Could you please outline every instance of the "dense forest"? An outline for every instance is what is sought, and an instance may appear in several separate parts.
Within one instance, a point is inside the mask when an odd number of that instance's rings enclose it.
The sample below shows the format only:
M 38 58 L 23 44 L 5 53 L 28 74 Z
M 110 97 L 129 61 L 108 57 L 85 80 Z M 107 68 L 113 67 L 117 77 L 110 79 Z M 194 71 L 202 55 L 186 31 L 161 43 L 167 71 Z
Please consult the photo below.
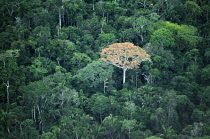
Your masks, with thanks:
M 4 139 L 210 139 L 210 0 L 204 0 L 0 0 L 0 107 L 0 138 Z M 129 42 L 148 54 L 150 59 L 126 71 L 126 79 L 122 68 L 101 59 L 102 52 L 111 45 L 124 43 Z

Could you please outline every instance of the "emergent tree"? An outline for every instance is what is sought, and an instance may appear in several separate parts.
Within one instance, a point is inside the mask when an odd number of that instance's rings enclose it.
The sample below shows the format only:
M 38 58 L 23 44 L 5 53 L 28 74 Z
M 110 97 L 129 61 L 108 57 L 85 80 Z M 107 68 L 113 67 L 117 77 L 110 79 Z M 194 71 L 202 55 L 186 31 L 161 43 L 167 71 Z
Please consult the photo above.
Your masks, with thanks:
M 137 68 L 143 60 L 144 61 L 150 60 L 150 55 L 147 54 L 146 51 L 139 47 L 134 45 L 134 44 L 127 42 L 123 43 L 116 43 L 108 46 L 108 48 L 104 48 L 101 53 L 101 57 L 100 60 L 104 61 L 111 64 L 115 66 L 123 69 L 123 85 L 125 82 L 126 73 L 127 69 L 130 69 Z

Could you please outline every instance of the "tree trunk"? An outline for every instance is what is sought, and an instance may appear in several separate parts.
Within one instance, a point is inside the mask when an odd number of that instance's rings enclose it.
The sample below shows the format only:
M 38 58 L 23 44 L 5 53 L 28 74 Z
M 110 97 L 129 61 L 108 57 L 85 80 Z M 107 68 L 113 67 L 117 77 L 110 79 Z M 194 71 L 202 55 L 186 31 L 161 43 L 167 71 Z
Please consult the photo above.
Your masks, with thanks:
M 125 82 L 126 74 L 126 70 L 128 69 L 124 68 L 123 69 L 123 85 Z
M 142 42 L 144 41 L 143 35 L 140 35 Z
M 9 104 L 10 103 L 9 98 L 9 86 L 10 88 L 9 79 L 6 84 L 5 82 L 6 87 L 7 97 L 7 103 Z
M 59 29 L 61 29 L 61 11 L 59 7 Z
M 33 118 L 36 123 L 36 110 L 35 105 L 32 110 L 33 112 Z
M 59 9 L 59 24 L 58 33 L 58 37 L 60 35 L 61 27 L 61 21 L 62 23 L 61 18 L 61 9 L 59 7 L 58 11 Z
M 102 124 L 102 117 L 100 113 L 100 120 Z
M 93 5 L 92 9 L 94 12 L 95 9 L 94 2 L 93 0 L 93 4 L 92 7 Z
M 136 72 L 136 88 L 138 88 L 138 72 Z
M 107 84 L 108 82 L 106 81 L 109 79 L 104 80 L 104 94 L 106 91 L 106 87 L 108 87 Z
M 129 127 L 129 129 L 129 139 L 130 139 L 130 137 L 131 131 Z

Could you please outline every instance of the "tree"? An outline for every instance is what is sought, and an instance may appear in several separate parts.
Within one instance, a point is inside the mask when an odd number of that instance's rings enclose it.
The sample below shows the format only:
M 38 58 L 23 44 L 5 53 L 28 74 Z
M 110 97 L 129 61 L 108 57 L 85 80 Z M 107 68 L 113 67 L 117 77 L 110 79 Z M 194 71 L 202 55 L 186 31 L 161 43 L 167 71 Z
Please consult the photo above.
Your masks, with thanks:
M 210 64 L 207 65 L 207 66 L 202 69 L 201 73 L 202 75 L 201 76 L 203 83 L 204 84 L 209 85 L 210 77 Z
M 159 29 L 153 33 L 153 35 L 151 37 L 150 41 L 151 43 L 160 47 L 160 46 L 163 47 L 173 46 L 174 45 L 174 41 L 173 34 L 170 30 L 164 28 L 160 28 L 162 29 Z
M 100 121 L 102 124 L 102 116 L 108 113 L 110 106 L 108 98 L 102 94 L 96 94 L 96 95 L 92 97 L 91 99 L 95 97 L 96 96 L 96 97 L 92 106 L 91 105 L 91 110 L 93 114 L 101 116 L 100 117 Z
M 136 125 L 136 120 L 128 120 L 124 119 L 122 123 L 122 129 L 124 130 L 128 130 L 128 133 L 129 139 L 132 137 L 130 137 L 131 135 L 131 131 Z
M 112 66 L 102 61 L 93 61 L 93 62 L 89 64 L 85 67 L 77 71 L 77 73 L 74 77 L 74 78 L 83 83 L 80 83 L 83 89 L 84 88 L 89 88 L 88 90 L 93 90 L 102 91 L 98 89 L 100 89 L 103 83 L 104 94 L 106 92 L 106 88 L 111 85 L 109 82 L 112 76 L 113 68 Z
M 14 112 L 10 111 L 5 111 L 1 109 L 0 112 L 0 118 L 1 116 L 0 121 L 0 125 L 1 131 L 8 132 L 6 133 L 11 133 L 10 129 L 14 124 L 16 120 L 16 116 Z
M 73 58 L 72 56 L 71 61 L 72 67 L 76 67 L 72 70 L 76 71 L 83 68 L 89 63 L 92 61 L 91 58 L 84 53 L 76 52 L 73 53 Z
M 132 33 L 134 33 L 134 35 L 136 38 L 136 40 L 137 44 L 145 42 L 146 38 L 145 40 L 146 34 L 146 28 L 150 26 L 152 22 L 152 20 L 148 20 L 146 17 L 142 16 L 138 17 L 132 16 L 133 17 L 129 17 L 126 21 L 127 24 L 128 22 L 131 27 L 132 25 Z
M 147 54 L 146 51 L 137 46 L 134 45 L 134 44 L 127 42 L 123 43 L 116 43 L 108 46 L 108 48 L 103 49 L 101 53 L 101 57 L 100 60 L 104 61 L 113 65 L 119 68 L 122 68 L 123 70 L 123 85 L 125 82 L 125 78 L 127 69 L 130 69 L 137 68 L 143 60 L 144 61 L 150 60 L 150 55 Z
M 188 25 L 181 25 L 179 30 L 177 32 L 177 36 L 184 45 L 185 43 L 185 47 L 183 48 L 187 48 L 188 46 L 188 50 L 190 48 L 193 48 L 197 46 L 202 39 L 203 38 L 196 35 L 197 33 L 197 29 L 195 27 Z M 183 47 L 183 45 L 179 46 L 182 47 Z
M 128 117 L 129 115 L 130 119 L 133 119 L 133 115 L 136 111 L 136 107 L 134 102 L 130 101 L 126 101 L 128 102 L 125 102 L 124 111 L 123 111 L 126 115 L 126 112 Z M 128 118 L 127 117 L 127 119 L 128 119 Z
M 180 127 L 179 125 L 180 129 L 181 129 L 186 126 L 191 122 L 193 121 L 190 121 L 190 117 L 187 115 L 192 115 L 192 113 L 195 107 L 194 105 L 186 95 L 177 95 L 176 98 L 177 101 L 175 102 L 177 102 L 176 109 L 179 119 Z
M 20 123 L 21 130 L 20 134 L 21 136 L 19 137 L 24 138 L 33 138 L 33 137 L 38 135 L 37 129 L 36 131 L 35 128 L 34 124 L 35 122 L 31 119 L 27 119 L 23 121 Z
M 46 112 L 47 114 L 50 110 L 49 107 L 52 106 L 51 99 L 50 100 L 52 92 L 52 91 L 50 87 L 45 85 L 42 81 L 39 81 L 35 82 L 31 82 L 26 86 L 23 87 L 23 98 L 25 101 L 25 105 L 27 105 L 27 113 L 31 111 L 31 116 L 33 121 L 37 123 L 37 126 L 41 132 L 44 130 L 44 126 L 46 121 L 45 116 L 46 118 Z
M 184 22 L 186 22 L 188 24 L 194 25 L 198 24 L 198 20 L 199 22 L 198 18 L 200 17 L 201 13 L 201 7 L 195 2 L 191 1 L 187 1 L 183 6 L 184 11 L 185 15 L 186 18 L 184 18 Z
M 101 32 L 103 33 L 99 34 L 99 38 L 98 36 L 100 43 L 100 47 L 104 48 L 106 46 L 114 42 L 115 42 L 115 35 L 112 33 L 107 33 Z
M 32 64 L 33 65 L 29 66 L 29 72 L 30 70 L 29 74 L 30 72 L 32 76 L 33 75 L 32 77 L 35 77 L 35 79 L 41 79 L 41 78 L 43 79 L 45 74 L 48 73 L 48 69 L 47 67 L 49 63 L 50 60 L 44 57 L 36 57 L 38 58 L 34 58 L 33 62 L 32 60 Z
M 7 50 L 6 52 L 0 53 L 0 61 L 3 61 L 3 66 L 4 67 L 0 66 L 0 73 L 1 79 L 3 83 L 6 87 L 7 101 L 8 105 L 10 102 L 10 97 L 9 88 L 10 88 L 12 84 L 11 83 L 11 78 L 13 81 L 16 80 L 15 77 L 16 76 L 13 72 L 18 70 L 18 67 L 16 62 L 16 58 L 19 57 L 19 50 L 15 49 L 17 50 Z

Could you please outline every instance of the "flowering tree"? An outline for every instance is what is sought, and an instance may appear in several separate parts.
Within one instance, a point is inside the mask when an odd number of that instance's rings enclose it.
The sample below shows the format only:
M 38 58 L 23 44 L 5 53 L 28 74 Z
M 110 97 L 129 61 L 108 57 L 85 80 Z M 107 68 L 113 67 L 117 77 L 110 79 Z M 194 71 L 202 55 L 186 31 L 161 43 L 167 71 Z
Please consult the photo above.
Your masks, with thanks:
M 123 85 L 125 82 L 126 73 L 127 69 L 130 69 L 137 68 L 143 60 L 144 61 L 150 60 L 150 55 L 147 54 L 146 51 L 139 47 L 134 45 L 134 44 L 127 42 L 123 43 L 116 43 L 108 46 L 108 48 L 103 49 L 101 53 L 101 57 L 100 60 L 104 61 L 111 64 L 115 66 L 123 69 Z

